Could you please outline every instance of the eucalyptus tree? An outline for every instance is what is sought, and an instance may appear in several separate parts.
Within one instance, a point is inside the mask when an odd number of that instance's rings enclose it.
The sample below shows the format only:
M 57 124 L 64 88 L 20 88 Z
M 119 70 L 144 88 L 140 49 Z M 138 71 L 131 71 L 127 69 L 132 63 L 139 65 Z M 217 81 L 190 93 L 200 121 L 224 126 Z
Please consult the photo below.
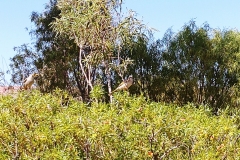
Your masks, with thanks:
M 71 1 L 67 0 L 59 0 L 57 6 L 61 10 L 60 17 L 55 20 L 52 24 L 52 26 L 59 35 L 66 35 L 76 43 L 79 48 L 79 65 L 82 72 L 91 91 L 96 82 L 97 75 L 106 75 L 107 79 L 108 92 L 111 93 L 111 81 L 114 71 L 123 78 L 126 74 L 126 66 L 132 62 L 128 57 L 123 58 L 120 53 L 122 48 L 127 45 L 130 49 L 136 41 L 138 37 L 146 38 L 146 35 L 149 31 L 146 26 L 136 19 L 134 12 L 130 12 L 128 16 L 123 17 L 122 10 L 122 0 L 75 0 Z
M 217 107 L 225 106 L 230 104 L 232 105 L 238 105 L 239 100 L 239 96 L 240 68 L 240 33 L 235 30 L 214 30 L 212 41 L 212 47 L 213 47 L 212 51 L 215 58 L 215 62 L 210 71 L 211 72 L 210 77 L 207 77 L 207 81 L 209 82 L 208 86 L 209 90 L 208 93 L 215 102 Z
M 28 45 L 24 44 L 19 47 L 14 47 L 14 51 L 18 52 L 17 53 L 12 59 L 11 57 L 11 61 L 12 63 L 10 65 L 12 72 L 11 81 L 16 84 L 21 85 L 24 79 L 33 72 L 37 70 L 36 69 L 34 65 L 34 59 L 37 59 L 37 55 L 32 52 Z
M 189 24 L 185 25 L 181 31 L 172 37 L 170 41 L 166 50 L 163 54 L 163 62 L 164 60 L 163 72 L 165 73 L 169 80 L 165 90 L 167 92 L 164 94 L 170 97 L 167 99 L 173 99 L 177 102 L 183 103 L 192 102 L 197 102 L 201 103 L 203 100 L 203 93 L 205 81 L 204 77 L 208 68 L 214 64 L 214 59 L 209 57 L 213 56 L 211 55 L 211 43 L 209 33 L 210 28 L 206 25 L 200 28 L 197 27 L 194 21 L 191 21 Z
M 35 25 L 35 29 L 30 32 L 32 36 L 36 39 L 35 46 L 35 50 L 38 55 L 38 58 L 34 60 L 36 68 L 41 72 L 41 76 L 38 82 L 41 87 L 42 85 L 42 90 L 48 92 L 52 90 L 56 87 L 63 89 L 67 88 L 71 85 L 69 81 L 70 81 L 69 72 L 72 72 L 71 67 L 69 63 L 73 61 L 74 50 L 74 46 L 72 42 L 67 40 L 64 36 L 56 37 L 56 33 L 52 29 L 49 24 L 56 19 L 60 14 L 60 10 L 56 6 L 57 1 L 55 0 L 50 2 L 47 6 L 46 4 L 46 9 L 43 13 L 39 13 L 33 12 L 31 16 L 31 20 Z
M 231 103 L 231 94 L 233 87 L 237 85 L 239 80 L 239 49 L 240 45 L 239 37 L 239 33 L 231 30 L 223 31 L 211 29 L 208 24 L 205 24 L 201 27 L 197 27 L 194 21 L 190 21 L 190 23 L 185 25 L 181 31 L 176 34 L 174 34 L 170 31 L 166 33 L 162 42 L 165 47 L 162 51 L 162 65 L 161 69 L 162 81 L 164 84 L 160 93 L 163 101 L 174 101 L 181 104 L 192 102 L 199 104 L 207 103 L 214 107 L 215 112 L 219 108 Z
M 128 67 L 128 72 L 132 74 L 135 79 L 135 81 L 134 85 L 130 88 L 131 93 L 137 94 L 141 94 L 142 93 L 146 96 L 150 98 L 151 98 L 152 90 L 155 86 L 153 84 L 157 77 L 158 78 L 160 73 L 159 71 L 159 67 L 161 63 L 161 54 L 159 48 L 159 41 L 155 42 L 153 36 L 151 35 L 147 38 L 138 37 L 136 43 L 130 48 L 127 46 L 122 47 L 121 53 L 122 57 L 129 57 L 133 62 L 133 64 Z M 159 87 L 159 84 L 155 84 L 158 85 Z
M 21 83 L 25 76 L 29 75 L 32 72 L 40 72 L 41 76 L 37 79 L 40 90 L 44 92 L 49 92 L 56 88 L 56 87 L 67 90 L 71 93 L 76 91 L 76 87 L 80 91 L 82 96 L 84 96 L 86 92 L 85 89 L 85 82 L 80 74 L 78 68 L 77 55 L 78 48 L 76 44 L 65 36 L 60 36 L 56 37 L 56 34 L 50 26 L 51 22 L 55 21 L 55 18 L 59 17 L 60 11 L 56 6 L 57 0 L 50 0 L 49 4 L 47 4 L 43 13 L 32 12 L 31 17 L 31 21 L 36 27 L 30 31 L 30 35 L 34 41 L 33 44 L 33 48 L 29 47 L 29 45 L 25 44 L 19 47 L 15 47 L 15 51 L 17 51 L 17 53 L 12 59 L 11 67 L 13 72 L 12 75 L 12 81 L 16 83 Z

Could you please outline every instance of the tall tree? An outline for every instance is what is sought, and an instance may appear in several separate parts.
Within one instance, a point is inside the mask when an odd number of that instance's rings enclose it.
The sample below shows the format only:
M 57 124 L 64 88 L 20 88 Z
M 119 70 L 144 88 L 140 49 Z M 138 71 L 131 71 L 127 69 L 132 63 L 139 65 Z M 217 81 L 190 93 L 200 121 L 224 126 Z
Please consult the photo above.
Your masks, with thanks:
M 194 21 L 190 21 L 190 23 L 184 26 L 181 32 L 174 35 L 171 31 L 167 32 L 161 43 L 166 47 L 162 51 L 162 65 L 161 69 L 162 81 L 165 84 L 161 90 L 162 99 L 166 101 L 175 101 L 181 104 L 190 102 L 199 103 L 197 104 L 208 103 L 214 107 L 215 111 L 230 102 L 230 91 L 233 86 L 238 83 L 237 74 L 239 71 L 238 65 L 239 61 L 239 39 L 239 33 L 231 31 L 219 31 L 211 29 L 206 23 L 203 27 L 197 27 Z
M 133 87 L 131 87 L 131 92 L 137 94 L 143 93 L 146 96 L 150 96 L 152 88 L 154 87 L 153 85 L 153 81 L 157 78 L 160 73 L 159 71 L 159 67 L 161 62 L 161 58 L 160 53 L 158 49 L 158 40 L 157 42 L 153 42 L 154 37 L 150 35 L 149 37 L 145 37 L 145 39 L 142 37 L 137 37 L 136 43 L 130 48 L 127 45 L 122 48 L 121 53 L 122 57 L 126 57 L 130 58 L 133 62 L 133 64 L 128 68 L 128 72 L 132 74 L 136 81 Z
M 21 83 L 22 79 L 28 75 L 32 72 L 36 71 L 41 73 L 41 75 L 38 79 L 38 84 L 41 91 L 45 92 L 49 92 L 57 87 L 64 89 L 66 89 L 71 93 L 76 92 L 76 87 L 84 98 L 87 93 L 85 88 L 86 84 L 81 74 L 80 73 L 78 61 L 78 54 L 79 47 L 71 40 L 65 36 L 60 36 L 56 37 L 56 34 L 50 26 L 50 25 L 55 19 L 55 18 L 59 17 L 60 11 L 56 6 L 57 0 L 50 0 L 49 4 L 45 6 L 45 10 L 43 13 L 39 13 L 33 12 L 31 16 L 31 20 L 35 25 L 35 29 L 31 30 L 30 34 L 35 41 L 34 48 L 31 48 L 25 44 L 19 47 L 16 47 L 16 51 L 19 53 L 13 57 L 11 67 L 13 71 L 12 78 L 13 82 L 17 83 Z
M 12 64 L 11 62 L 10 66 L 12 70 L 12 75 L 11 80 L 13 83 L 21 85 L 24 79 L 28 77 L 29 74 L 35 71 L 36 71 L 36 67 L 34 65 L 34 60 L 37 59 L 38 55 L 31 51 L 30 47 L 29 47 L 25 44 L 24 44 L 19 47 L 14 47 L 14 50 L 18 52 L 17 53 L 12 59 L 11 57 Z
M 122 47 L 127 44 L 129 48 L 136 42 L 137 38 L 143 35 L 146 30 L 147 32 L 146 26 L 136 19 L 134 13 L 130 12 L 129 16 L 121 19 L 121 10 L 122 0 L 77 0 L 73 1 L 62 0 L 58 1 L 58 6 L 61 11 L 60 18 L 56 19 L 56 21 L 52 23 L 55 31 L 61 35 L 68 35 L 70 39 L 73 39 L 79 48 L 79 62 L 80 68 L 91 91 L 95 81 L 97 71 L 99 74 L 99 67 L 103 66 L 104 70 L 101 72 L 106 74 L 107 79 L 108 91 L 110 94 L 111 90 L 111 79 L 112 75 L 111 70 L 115 68 L 111 64 L 118 65 L 118 66 L 123 63 L 124 59 L 119 55 Z M 118 53 L 118 57 L 113 57 L 114 53 Z M 124 76 L 121 73 L 120 76 Z

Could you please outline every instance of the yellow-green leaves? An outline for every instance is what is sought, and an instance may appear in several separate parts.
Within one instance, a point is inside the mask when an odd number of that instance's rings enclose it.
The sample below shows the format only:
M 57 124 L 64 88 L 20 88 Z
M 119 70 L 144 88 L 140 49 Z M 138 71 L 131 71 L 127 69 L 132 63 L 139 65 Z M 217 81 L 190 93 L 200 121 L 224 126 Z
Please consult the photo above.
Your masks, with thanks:
M 147 100 L 142 96 L 136 97 L 129 96 L 127 92 L 113 94 L 115 98 L 112 104 L 107 104 L 102 102 L 96 103 L 102 93 L 100 88 L 94 88 L 92 95 L 94 101 L 90 104 L 85 104 L 74 100 L 69 96 L 69 106 L 62 106 L 60 98 L 67 94 L 57 89 L 53 94 L 42 94 L 36 91 L 30 92 L 22 92 L 14 99 L 10 96 L 2 96 L 0 104 L 0 159 L 13 159 L 17 157 L 20 159 L 150 159 L 154 158 L 177 159 L 221 159 L 225 156 L 231 159 L 235 159 L 240 156 L 239 152 L 240 146 L 239 139 L 238 116 L 229 116 L 227 110 L 221 113 L 217 116 L 212 115 L 208 107 L 204 106 L 197 108 L 190 104 L 182 107 L 171 104 L 164 104 L 151 102 Z

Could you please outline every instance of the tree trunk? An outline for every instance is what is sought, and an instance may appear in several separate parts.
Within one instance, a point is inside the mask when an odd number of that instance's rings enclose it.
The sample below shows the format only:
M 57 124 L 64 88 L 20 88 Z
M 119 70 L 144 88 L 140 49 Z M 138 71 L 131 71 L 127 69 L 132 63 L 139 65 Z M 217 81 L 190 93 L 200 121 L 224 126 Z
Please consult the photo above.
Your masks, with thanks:
M 79 61 L 80 69 L 81 69 L 84 76 L 87 82 L 88 86 L 90 86 L 91 91 L 93 88 L 93 86 L 90 78 L 92 77 L 88 76 L 87 75 L 84 69 L 82 62 L 82 56 L 83 50 L 82 45 L 78 46 L 80 47 L 79 54 Z

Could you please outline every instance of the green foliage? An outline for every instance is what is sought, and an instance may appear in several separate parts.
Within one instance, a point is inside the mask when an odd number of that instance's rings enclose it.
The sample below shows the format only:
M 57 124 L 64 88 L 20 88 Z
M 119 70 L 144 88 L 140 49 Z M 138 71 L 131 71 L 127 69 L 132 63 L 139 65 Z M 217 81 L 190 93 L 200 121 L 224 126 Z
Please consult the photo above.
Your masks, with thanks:
M 146 97 L 157 102 L 175 103 L 181 105 L 192 103 L 199 105 L 209 105 L 217 115 L 218 110 L 229 106 L 234 107 L 238 107 L 239 102 L 240 74 L 239 66 L 240 58 L 240 33 L 235 30 L 225 30 L 213 29 L 207 24 L 198 27 L 194 21 L 185 24 L 179 32 L 175 33 L 171 30 L 167 31 L 161 40 L 154 41 L 151 30 L 136 18 L 136 14 L 130 10 L 129 15 L 123 14 L 121 8 L 123 0 L 76 0 L 72 1 L 66 0 L 51 0 L 43 13 L 32 12 L 31 21 L 35 24 L 36 29 L 29 32 L 37 39 L 33 50 L 25 45 L 15 49 L 19 53 L 12 58 L 12 62 L 11 67 L 13 72 L 12 77 L 13 82 L 20 84 L 24 78 L 34 71 L 38 71 L 40 75 L 37 81 L 39 89 L 43 92 L 52 92 L 56 87 L 67 90 L 71 95 L 80 96 L 85 101 L 89 101 L 89 98 L 96 102 L 110 101 L 107 93 L 113 91 L 111 87 L 118 86 L 121 81 L 129 75 L 133 75 L 134 79 L 134 83 L 130 89 L 130 93 L 139 95 L 142 93 Z M 102 90 L 98 86 L 94 87 L 96 84 L 101 86 Z
M 57 1 L 55 0 L 50 0 L 49 4 L 45 5 L 45 11 L 41 13 L 32 12 L 31 17 L 31 22 L 36 26 L 29 33 L 34 40 L 34 48 L 31 48 L 25 44 L 14 48 L 17 53 L 13 58 L 11 58 L 12 63 L 10 64 L 12 71 L 12 81 L 16 84 L 21 84 L 23 80 L 33 72 L 38 72 L 40 76 L 39 76 L 37 80 L 38 88 L 43 92 L 49 92 L 53 91 L 56 87 L 68 90 L 71 94 L 75 94 L 76 90 L 80 91 L 83 96 L 85 93 L 85 84 L 77 66 L 78 65 L 77 61 L 78 57 L 76 55 L 79 49 L 72 40 L 70 40 L 65 36 L 60 36 L 56 37 L 56 34 L 50 26 L 50 23 L 54 21 L 59 16 L 60 12 L 56 5 Z
M 152 32 L 141 22 L 137 19 L 134 12 L 130 12 L 128 16 L 125 16 L 121 11 L 122 1 L 118 0 L 91 0 L 89 1 L 81 0 L 71 1 L 61 0 L 56 4 L 61 11 L 60 16 L 56 21 L 52 22 L 52 26 L 55 32 L 59 35 L 67 35 L 69 39 L 73 39 L 79 48 L 79 66 L 91 91 L 93 89 L 93 85 L 96 79 L 95 77 L 99 77 L 106 78 L 107 87 L 109 93 L 111 90 L 111 76 L 115 75 L 113 72 L 117 73 L 123 80 L 125 75 L 125 69 L 118 71 L 122 68 L 126 68 L 129 63 L 129 55 L 125 58 L 121 51 L 126 45 L 129 49 L 136 43 L 139 37 L 146 41 L 147 39 L 147 34 Z
M 19 47 L 14 47 L 14 50 L 18 52 L 17 53 L 13 58 L 11 58 L 12 63 L 10 65 L 13 74 L 12 75 L 11 81 L 15 83 L 16 84 L 21 84 L 25 78 L 26 78 L 32 73 L 37 70 L 36 69 L 34 66 L 34 58 L 35 60 L 37 56 L 38 55 L 33 52 L 32 51 L 26 44 L 24 44 Z
M 221 112 L 219 116 L 212 116 L 210 108 L 201 105 L 198 109 L 190 104 L 181 107 L 169 104 L 157 103 L 146 100 L 143 96 L 131 97 L 125 92 L 123 94 L 117 93 L 114 94 L 114 101 L 111 105 L 103 103 L 92 103 L 90 107 L 81 102 L 78 102 L 69 97 L 69 103 L 68 107 L 61 106 L 61 96 L 67 94 L 57 89 L 53 94 L 43 94 L 37 91 L 29 92 L 21 92 L 16 96 L 0 96 L 0 159 L 236 159 L 240 157 L 239 124 L 237 118 L 239 115 L 228 116 L 228 110 Z M 100 88 L 96 88 L 96 96 L 100 95 Z
M 90 94 L 90 98 L 94 101 L 98 103 L 99 102 L 103 101 L 104 97 L 104 91 L 101 85 L 95 85 L 93 89 L 94 90 L 91 90 Z
M 240 45 L 239 36 L 240 36 L 239 32 L 231 30 L 223 31 L 211 29 L 207 23 L 200 27 L 196 26 L 195 21 L 191 21 L 184 26 L 181 31 L 175 34 L 170 30 L 165 34 L 162 40 L 157 43 L 155 48 L 158 47 L 155 52 L 159 57 L 160 62 L 158 65 L 158 71 L 156 75 L 148 77 L 150 86 L 149 87 L 149 95 L 151 99 L 168 102 L 175 102 L 179 104 L 186 104 L 189 102 L 197 104 L 210 104 L 216 113 L 219 108 L 223 108 L 228 105 L 232 105 L 233 95 L 239 92 L 234 86 L 238 86 L 239 80 L 239 49 Z M 151 65 L 147 65 L 149 69 Z M 156 65 L 152 65 L 153 68 Z

